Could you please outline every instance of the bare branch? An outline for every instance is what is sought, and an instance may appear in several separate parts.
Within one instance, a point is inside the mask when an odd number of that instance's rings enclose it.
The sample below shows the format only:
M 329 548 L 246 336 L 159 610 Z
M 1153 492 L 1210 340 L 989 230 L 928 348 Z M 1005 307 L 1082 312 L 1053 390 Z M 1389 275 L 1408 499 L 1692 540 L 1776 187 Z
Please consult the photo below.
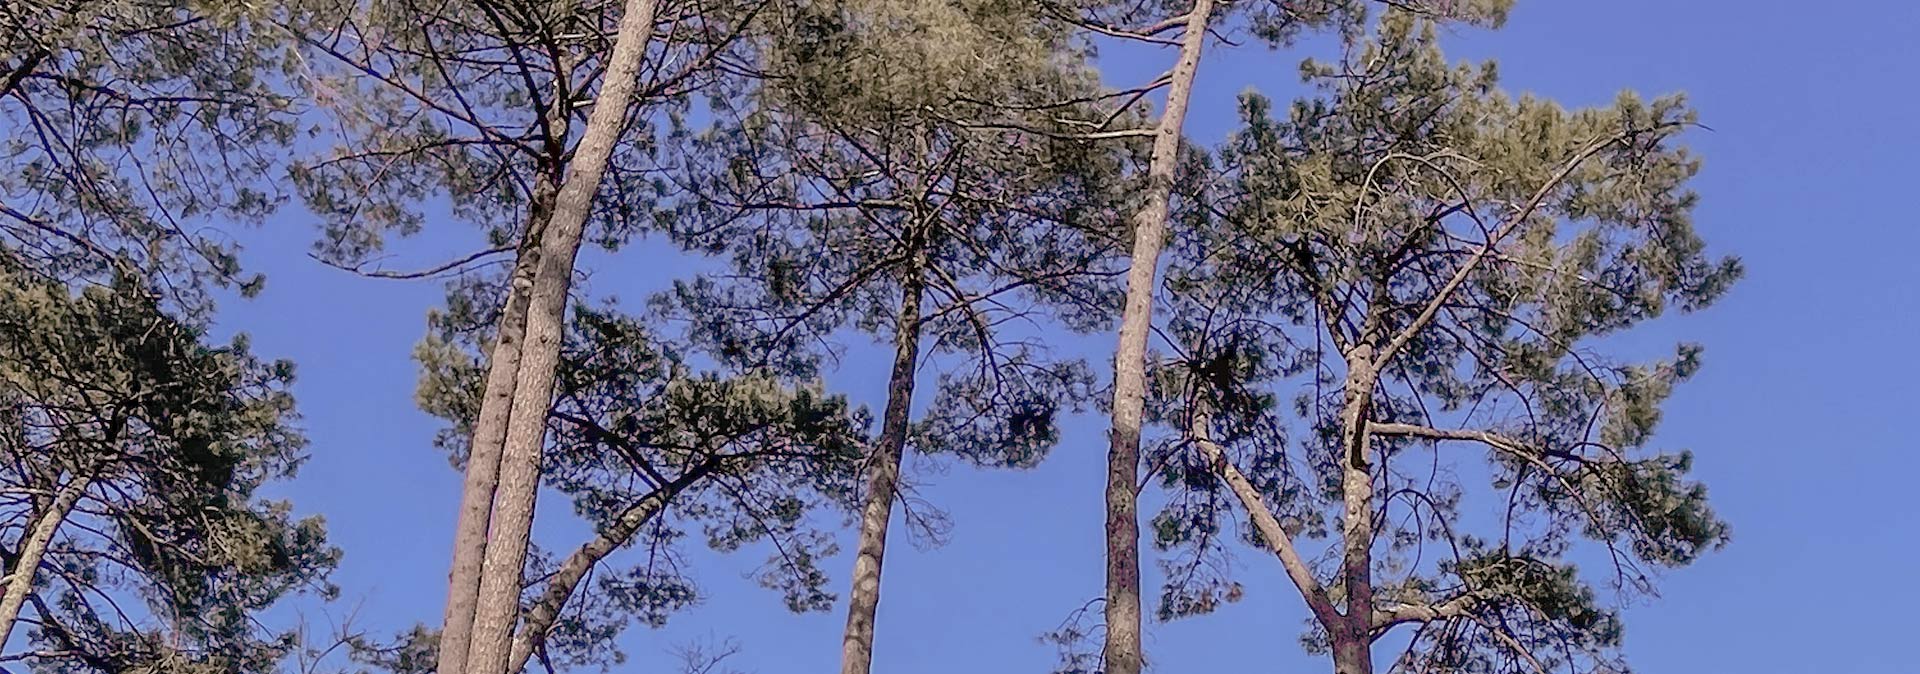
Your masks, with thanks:
M 328 260 L 311 252 L 307 256 L 327 266 L 368 278 L 393 279 L 410 279 L 431 278 L 451 271 L 463 269 L 466 265 L 490 256 L 511 252 L 516 248 L 512 246 L 501 246 L 480 251 L 428 269 L 410 272 L 398 272 L 382 270 L 365 271 L 362 265 L 347 265 Z
M 1372 622 L 1376 636 L 1400 624 L 1413 623 L 1425 623 L 1451 619 L 1468 615 L 1469 611 L 1478 603 L 1478 598 L 1471 594 L 1465 594 L 1438 604 L 1398 604 L 1385 609 L 1374 609 Z

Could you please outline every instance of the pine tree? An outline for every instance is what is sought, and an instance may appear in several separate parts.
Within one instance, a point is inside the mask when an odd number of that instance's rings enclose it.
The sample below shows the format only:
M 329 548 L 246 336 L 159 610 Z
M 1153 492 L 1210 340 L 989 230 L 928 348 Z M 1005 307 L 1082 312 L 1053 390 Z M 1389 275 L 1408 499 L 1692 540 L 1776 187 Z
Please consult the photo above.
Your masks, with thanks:
M 1 558 L 5 571 L 0 598 L 0 644 L 27 623 L 27 650 L 7 657 L 27 659 L 37 671 L 273 672 L 285 650 L 284 637 L 260 626 L 259 614 L 285 596 L 324 585 L 339 553 L 326 545 L 320 518 L 295 518 L 288 503 L 261 499 L 256 492 L 270 481 L 290 477 L 301 460 L 302 437 L 292 428 L 291 364 L 259 362 L 240 339 L 223 347 L 207 344 L 202 329 L 166 314 L 158 297 L 135 278 L 76 292 L 26 266 L 9 249 L 0 249 L 0 466 Z
M 295 518 L 288 504 L 258 498 L 261 486 L 290 476 L 302 457 L 288 388 L 292 365 L 252 357 L 243 338 L 217 345 L 205 336 L 218 292 L 258 292 L 262 277 L 244 272 L 218 225 L 257 220 L 279 200 L 267 182 L 298 127 L 295 102 L 271 75 L 285 66 L 286 36 L 266 26 L 301 23 L 309 16 L 303 2 L 249 7 L 227 3 L 106 1 L 83 3 L 13 2 L 0 10 L 0 112 L 8 146 L 0 155 L 0 464 L 0 568 L 0 646 L 26 644 L 27 650 L 4 654 L 39 671 L 273 671 L 286 649 L 285 636 L 258 623 L 261 612 L 292 593 L 320 588 L 337 559 L 317 518 Z
M 502 447 L 498 477 L 486 533 L 486 543 L 470 647 L 463 671 L 479 674 L 512 674 L 524 667 L 525 655 L 515 664 L 513 636 L 520 619 L 519 591 L 522 585 L 550 413 L 576 260 L 585 228 L 613 151 L 625 132 L 642 60 L 653 37 L 657 0 L 629 0 L 621 16 L 616 37 L 605 60 L 606 73 L 581 138 L 559 184 L 548 220 L 544 222 L 527 297 L 525 330 Z M 517 277 L 505 305 L 512 307 L 522 286 Z M 558 614 L 557 604 L 548 613 Z M 529 646 L 518 649 L 529 654 Z
M 0 241 L 22 270 L 61 282 L 111 285 L 117 280 L 147 283 L 183 321 L 202 321 L 211 313 L 213 290 L 236 289 L 248 295 L 261 289 L 261 276 L 244 272 L 220 225 L 257 222 L 277 205 L 281 196 L 269 181 L 285 166 L 280 159 L 299 129 L 297 99 L 273 74 L 286 66 L 287 37 L 271 24 L 298 24 L 310 17 L 306 2 L 292 2 L 263 7 L 186 0 L 149 2 L 110 0 L 80 3 L 21 0 L 0 7 L 0 122 L 6 145 L 0 153 Z
M 1192 197 L 1191 228 L 1166 287 L 1178 305 L 1167 326 L 1180 352 L 1156 374 L 1155 418 L 1175 431 L 1158 450 L 1176 499 L 1155 520 L 1156 542 L 1188 561 L 1221 554 L 1232 502 L 1250 517 L 1241 537 L 1276 556 L 1313 616 L 1308 643 L 1344 674 L 1372 672 L 1378 641 L 1398 631 L 1412 634 L 1393 668 L 1404 671 L 1619 671 L 1620 616 L 1592 585 L 1606 584 L 1618 595 L 1650 590 L 1653 568 L 1682 566 L 1726 541 L 1726 528 L 1706 505 L 1704 488 L 1686 478 L 1691 455 L 1649 450 L 1661 402 L 1699 366 L 1699 347 L 1682 344 L 1671 358 L 1636 364 L 1605 356 L 1595 342 L 1673 309 L 1688 311 L 1710 305 L 1740 273 L 1737 261 L 1708 256 L 1688 216 L 1696 199 L 1685 185 L 1700 164 L 1674 139 L 1695 120 L 1681 98 L 1623 95 L 1611 106 L 1569 111 L 1551 102 L 1501 93 L 1492 65 L 1448 64 L 1437 47 L 1434 21 L 1397 9 L 1385 13 L 1370 37 L 1354 36 L 1349 60 L 1303 67 L 1320 92 L 1277 113 L 1258 95 L 1243 99 L 1244 126 L 1221 150 L 1215 179 Z M 1161 609 L 1168 617 L 1209 611 L 1238 588 L 1223 579 L 1174 573 Z M 1598 574 L 1575 569 L 1585 559 L 1603 565 Z M 1323 535 L 1333 542 L 1318 555 L 1310 541 Z
M 333 102 L 348 135 L 331 155 L 299 167 L 294 176 L 309 207 L 327 218 L 319 257 L 342 267 L 378 276 L 428 276 L 461 271 L 495 256 L 514 254 L 514 269 L 489 362 L 487 389 L 469 449 L 440 654 L 440 674 L 467 672 L 470 652 L 482 655 L 481 672 L 501 668 L 510 660 L 516 593 L 531 518 L 551 382 L 579 245 L 587 236 L 611 248 L 649 224 L 657 191 L 646 175 L 652 141 L 649 120 L 700 83 L 759 5 L 670 3 L 663 14 L 675 18 L 669 40 L 655 43 L 657 2 L 635 2 L 623 13 L 569 3 L 460 3 L 428 5 L 406 1 L 342 5 L 340 26 L 305 34 L 306 46 L 335 68 L 313 73 L 307 81 L 314 94 Z M 421 273 L 364 269 L 389 235 L 414 233 L 422 223 L 419 200 L 430 194 L 449 197 L 455 214 L 481 224 L 491 247 Z M 577 135 L 577 118 L 589 100 L 606 102 Z M 601 192 L 620 195 L 621 203 L 602 209 L 592 203 Z M 617 39 L 607 42 L 605 26 L 617 21 Z
M 1326 0 L 1228 5 L 1208 0 L 1194 0 L 1190 3 L 1092 3 L 1080 8 L 1054 8 L 1084 30 L 1111 38 L 1176 48 L 1171 69 L 1146 86 L 1127 92 L 1134 100 L 1164 87 L 1165 104 L 1150 129 L 1134 129 L 1152 141 L 1144 171 L 1145 187 L 1131 219 L 1131 256 L 1114 353 L 1104 525 L 1106 553 L 1102 662 L 1107 674 L 1138 674 L 1143 667 L 1138 518 L 1139 475 L 1149 338 L 1162 249 L 1167 239 L 1175 178 L 1180 166 L 1182 136 L 1192 88 L 1209 35 L 1239 20 L 1272 47 L 1287 45 L 1304 30 L 1329 26 L 1349 30 L 1366 4 L 1357 0 Z
M 846 674 L 870 672 L 882 567 L 906 451 L 952 453 L 984 465 L 1032 466 L 1058 438 L 1054 418 L 1088 398 L 1091 378 L 1083 362 L 1053 358 L 1039 343 L 1027 315 L 1037 306 L 1102 305 L 1116 242 L 1111 222 L 1120 181 L 1116 154 L 1095 143 L 1115 119 L 1086 62 L 1086 48 L 1035 4 L 930 1 L 922 2 L 854 2 L 792 7 L 761 52 L 766 84 L 715 105 L 715 128 L 691 140 L 688 208 L 677 231 L 684 245 L 729 256 L 730 271 L 683 282 L 663 301 L 693 323 L 692 336 L 732 362 L 808 375 L 839 352 L 844 327 L 875 334 L 891 345 L 884 414 L 868 461 L 841 667 Z M 932 404 L 916 422 L 911 406 L 925 366 L 938 370 Z
M 1196 0 L 1183 16 L 1168 21 L 1181 26 L 1177 57 L 1167 77 L 1167 100 L 1154 126 L 1144 201 L 1132 219 L 1133 239 L 1125 300 L 1121 314 L 1114 360 L 1105 509 L 1106 564 L 1104 671 L 1115 674 L 1138 674 L 1143 667 L 1137 501 L 1141 426 L 1145 392 L 1146 351 L 1161 249 L 1166 238 L 1169 203 L 1187 106 L 1214 11 L 1214 0 Z M 1159 26 L 1140 32 L 1149 35 L 1159 30 Z
M 792 611 L 821 610 L 831 601 L 816 561 L 832 552 L 831 538 L 812 521 L 811 512 L 843 503 L 853 489 L 867 418 L 840 398 L 822 393 L 817 382 L 785 383 L 764 370 L 728 376 L 694 367 L 698 355 L 660 338 L 644 319 L 624 315 L 610 306 L 576 307 L 557 368 L 555 402 L 547 423 L 550 437 L 542 469 L 545 486 L 573 499 L 575 511 L 593 523 L 598 534 L 559 560 L 535 551 L 526 570 L 523 617 L 512 642 L 508 669 L 519 671 L 535 656 L 548 667 L 609 666 L 624 658 L 612 641 L 629 622 L 658 626 L 700 595 L 684 568 L 680 541 L 695 527 L 715 550 L 732 551 L 763 541 L 774 551 L 758 580 L 781 591 Z M 423 409 L 452 423 L 437 440 L 448 451 L 462 452 L 482 407 L 485 345 L 492 341 L 506 279 L 496 275 L 465 280 L 450 295 L 446 310 L 433 315 L 434 332 L 416 353 L 426 369 L 418 394 Z

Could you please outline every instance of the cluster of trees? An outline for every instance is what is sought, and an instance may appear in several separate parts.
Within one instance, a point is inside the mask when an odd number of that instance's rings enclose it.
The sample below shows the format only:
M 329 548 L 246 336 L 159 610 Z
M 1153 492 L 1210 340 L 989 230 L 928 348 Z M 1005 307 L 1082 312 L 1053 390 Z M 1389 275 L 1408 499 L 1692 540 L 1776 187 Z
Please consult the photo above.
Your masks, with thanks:
M 1493 65 L 1448 62 L 1436 38 L 1449 25 L 1499 26 L 1511 0 L 832 0 L 296 0 L 25 0 L 0 11 L 0 482 L 0 661 L 46 672 L 271 672 L 309 645 L 259 618 L 293 593 L 332 595 L 333 550 L 320 524 L 256 493 L 300 465 L 303 447 L 288 386 L 294 370 L 208 336 L 216 299 L 254 294 L 263 283 L 215 228 L 296 204 L 318 222 L 313 258 L 361 276 L 444 281 L 448 293 L 418 348 L 420 407 L 447 422 L 437 444 L 465 472 L 443 623 L 385 642 L 349 642 L 362 664 L 397 674 L 497 674 L 611 666 L 623 627 L 659 624 L 698 596 L 676 552 L 695 533 L 715 550 L 767 553 L 759 580 L 795 611 L 845 610 L 842 674 L 865 674 L 888 627 L 875 625 L 890 530 L 944 525 L 902 502 L 911 452 L 1012 469 L 1043 461 L 1070 413 L 1109 415 L 1106 552 L 1101 610 L 1055 636 L 1067 646 L 1060 672 L 1141 673 L 1146 609 L 1164 621 L 1208 613 L 1243 591 L 1221 561 L 1241 550 L 1274 557 L 1312 618 L 1303 642 L 1341 672 L 1621 672 L 1618 602 L 1727 540 L 1683 454 L 1648 447 L 1665 397 L 1699 366 L 1696 345 L 1653 363 L 1608 358 L 1601 339 L 1664 313 L 1710 305 L 1741 272 L 1736 261 L 1707 254 L 1689 219 L 1697 160 L 1676 142 L 1694 115 L 1677 96 L 1575 110 L 1498 89 Z M 1304 60 L 1308 95 L 1282 106 L 1251 92 L 1240 99 L 1240 127 L 1216 148 L 1188 143 L 1181 134 L 1202 53 L 1232 33 L 1286 49 L 1310 35 L 1339 49 Z M 613 253 L 644 236 L 707 262 L 633 312 L 593 297 L 576 264 L 588 244 Z M 846 351 L 869 339 L 891 350 L 879 411 L 850 404 L 834 375 Z M 529 539 L 540 492 L 566 497 L 595 533 L 572 549 L 540 550 Z M 413 270 L 380 266 L 389 242 L 427 230 L 463 230 L 478 246 Z M 1145 83 L 1103 82 L 1096 46 L 1163 47 L 1168 70 Z M 1062 334 L 1109 334 L 1112 353 L 1078 354 L 1047 346 Z M 1156 602 L 1143 601 L 1142 519 L 1164 580 Z M 844 522 L 853 522 L 852 568 L 828 568 Z

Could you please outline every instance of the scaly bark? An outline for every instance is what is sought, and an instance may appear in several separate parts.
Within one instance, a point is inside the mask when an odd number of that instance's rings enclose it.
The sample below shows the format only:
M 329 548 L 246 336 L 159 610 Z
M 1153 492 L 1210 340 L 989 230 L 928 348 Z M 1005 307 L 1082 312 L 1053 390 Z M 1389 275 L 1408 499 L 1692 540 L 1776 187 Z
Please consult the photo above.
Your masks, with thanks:
M 1352 625 L 1340 627 L 1332 636 L 1332 653 L 1335 665 L 1335 674 L 1371 674 L 1374 670 L 1371 658 L 1371 639 L 1365 631 L 1355 632 Z
M 542 452 L 574 267 L 585 224 L 615 144 L 623 133 L 642 60 L 653 29 L 657 0 L 630 0 L 622 17 L 599 94 L 555 200 L 552 216 L 542 233 L 532 286 L 529 291 L 526 333 L 514 389 L 492 513 L 469 652 L 464 674 L 507 674 L 514 626 L 517 620 L 523 570 L 540 476 Z
M 81 474 L 59 490 L 49 502 L 46 508 L 34 522 L 21 543 L 14 568 L 4 575 L 5 585 L 4 593 L 0 595 L 0 644 L 5 644 L 31 591 L 38 568 L 54 536 L 91 483 L 91 476 Z
M 1106 496 L 1106 583 L 1104 667 L 1105 674 L 1138 674 L 1143 666 L 1142 643 L 1137 480 L 1145 389 L 1145 364 L 1158 259 L 1166 237 L 1170 197 L 1184 120 L 1214 1 L 1196 0 L 1187 18 L 1177 60 L 1171 74 L 1167 102 L 1156 127 L 1149 165 L 1146 202 L 1134 217 L 1135 237 L 1114 364 L 1115 369 Z
M 1342 576 L 1347 608 L 1344 624 L 1326 626 L 1331 637 L 1336 674 L 1372 674 L 1371 648 L 1374 587 L 1371 578 L 1374 525 L 1372 472 L 1368 453 L 1370 409 L 1378 372 L 1376 356 L 1370 343 L 1363 341 L 1348 352 L 1344 402 L 1341 414 L 1341 445 L 1344 505 L 1342 523 L 1343 549 Z
M 527 300 L 538 255 L 538 228 L 549 216 L 552 198 L 552 181 L 541 175 L 530 208 L 529 227 L 514 267 L 489 362 L 481 406 L 470 442 L 456 531 L 445 614 L 437 658 L 437 674 L 461 674 L 465 669 L 480 589 L 480 581 L 494 496 L 498 484 L 501 461 L 526 326 Z
M 898 314 L 895 338 L 895 355 L 888 386 L 888 397 L 879 441 L 869 462 L 866 498 L 864 504 L 843 643 L 842 674 L 870 674 L 874 641 L 875 623 L 886 540 L 910 417 L 910 408 L 918 356 L 926 254 L 924 243 L 916 240 L 902 279 L 902 303 Z

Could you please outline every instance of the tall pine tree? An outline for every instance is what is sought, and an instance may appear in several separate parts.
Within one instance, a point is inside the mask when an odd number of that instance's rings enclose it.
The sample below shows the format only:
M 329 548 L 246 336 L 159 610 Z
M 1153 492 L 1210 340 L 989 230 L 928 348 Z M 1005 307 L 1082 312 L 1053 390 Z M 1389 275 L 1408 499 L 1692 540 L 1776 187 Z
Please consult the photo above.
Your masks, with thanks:
M 806 375 L 840 352 L 843 328 L 879 335 L 891 348 L 881 427 L 868 457 L 842 662 L 844 674 L 870 672 L 884 556 L 908 450 L 955 454 L 986 465 L 1032 466 L 1057 439 L 1055 417 L 1087 400 L 1091 379 L 1085 364 L 1053 357 L 1036 338 L 1035 306 L 1102 305 L 1111 277 L 1119 157 L 1098 143 L 1116 117 L 1087 65 L 1087 48 L 1037 4 L 929 1 L 803 4 L 790 8 L 761 51 L 766 84 L 714 106 L 715 127 L 696 138 L 688 173 L 689 206 L 677 231 L 687 246 L 729 256 L 730 269 L 680 284 L 665 301 L 693 322 L 693 336 L 730 360 Z M 938 370 L 932 403 L 916 421 L 913 409 L 923 367 Z
M 1244 98 L 1245 125 L 1220 152 L 1219 177 L 1193 198 L 1192 227 L 1166 288 L 1178 306 L 1167 324 L 1177 355 L 1157 371 L 1155 417 L 1174 432 L 1158 449 L 1176 498 L 1155 521 L 1156 542 L 1190 560 L 1223 553 L 1235 504 L 1252 525 L 1237 535 L 1275 556 L 1313 616 L 1309 642 L 1343 674 L 1372 672 L 1382 638 L 1405 634 L 1409 646 L 1392 661 L 1396 671 L 1619 671 L 1620 616 L 1594 585 L 1625 593 L 1650 590 L 1654 569 L 1684 565 L 1726 541 L 1726 528 L 1706 505 L 1704 488 L 1686 478 L 1691 455 L 1648 449 L 1664 398 L 1699 367 L 1699 347 L 1682 344 L 1671 357 L 1637 364 L 1606 356 L 1600 339 L 1673 310 L 1710 305 L 1740 273 L 1736 261 L 1708 256 L 1688 217 L 1696 198 L 1685 186 L 1699 162 L 1674 140 L 1694 119 L 1681 99 L 1623 96 L 1610 106 L 1570 111 L 1536 97 L 1513 98 L 1497 89 L 1492 65 L 1450 65 L 1437 48 L 1435 23 L 1410 12 L 1389 11 L 1341 63 L 1308 62 L 1306 76 L 1320 92 L 1277 113 L 1258 95 Z M 1204 574 L 1170 574 L 1163 614 L 1205 613 L 1236 585 Z
M 711 75 L 762 3 L 634 1 L 620 11 L 604 4 L 491 2 L 425 4 L 401 1 L 340 4 L 338 25 L 302 33 L 307 47 L 325 67 L 309 74 L 309 90 L 331 103 L 344 134 L 337 149 L 299 167 L 294 176 L 310 208 L 325 217 L 322 260 L 371 275 L 414 277 L 456 272 L 511 254 L 514 266 L 490 355 L 486 393 L 465 458 L 466 472 L 439 654 L 441 674 L 500 670 L 510 665 L 517 608 L 514 599 L 529 533 L 551 391 L 579 247 L 588 237 L 613 247 L 650 223 L 658 191 L 647 175 L 654 145 L 651 121 Z M 365 269 L 389 235 L 417 232 L 428 196 L 449 198 L 454 214 L 482 226 L 488 247 L 421 273 Z M 618 196 L 611 208 L 595 202 L 602 193 Z
M 733 551 L 764 541 L 772 552 L 757 580 L 783 594 L 787 607 L 796 611 L 822 610 L 832 601 L 817 561 L 832 552 L 832 540 L 811 514 L 823 508 L 833 510 L 850 497 L 863 451 L 866 413 L 820 391 L 817 382 L 787 383 L 766 370 L 727 373 L 699 370 L 700 354 L 661 338 L 647 321 L 606 306 L 576 306 L 559 360 L 554 405 L 547 420 L 549 438 L 542 467 L 544 486 L 572 500 L 575 512 L 594 525 L 596 534 L 559 558 L 536 550 L 529 562 L 519 599 L 525 608 L 511 644 L 508 668 L 518 672 L 536 657 L 546 667 L 610 666 L 625 658 L 614 640 L 631 622 L 657 626 L 701 596 L 687 569 L 683 538 L 698 532 L 714 550 Z M 506 278 L 497 274 L 462 281 L 432 320 L 434 331 L 416 353 L 426 370 L 417 396 L 424 410 L 451 422 L 437 442 L 455 455 L 464 452 L 482 408 L 485 345 L 493 341 Z

